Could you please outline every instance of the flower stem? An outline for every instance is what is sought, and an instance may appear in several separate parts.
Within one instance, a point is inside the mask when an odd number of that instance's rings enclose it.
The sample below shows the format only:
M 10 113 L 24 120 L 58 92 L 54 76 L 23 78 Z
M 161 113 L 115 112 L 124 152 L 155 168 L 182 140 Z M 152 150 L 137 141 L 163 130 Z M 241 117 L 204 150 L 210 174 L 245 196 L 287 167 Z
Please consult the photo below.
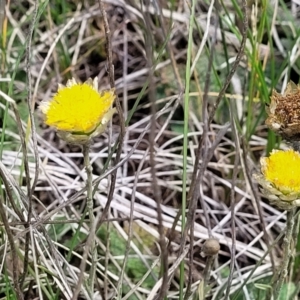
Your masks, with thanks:
M 296 208 L 291 209 L 293 210 L 287 211 L 287 219 L 286 230 L 284 239 L 283 244 L 283 248 L 284 252 L 283 257 L 283 261 L 280 269 L 278 272 L 278 278 L 275 285 L 274 290 L 274 299 L 279 299 L 280 297 L 280 292 L 283 285 L 285 279 L 288 273 L 288 267 L 291 255 L 294 249 L 292 245 L 293 245 L 293 234 L 294 224 L 295 226 L 294 218 L 296 210 Z
M 90 223 L 90 231 L 88 241 L 90 242 L 86 245 L 91 251 L 91 267 L 90 271 L 89 284 L 88 283 L 90 293 L 92 298 L 93 298 L 94 285 L 96 272 L 97 256 L 97 251 L 95 241 L 95 219 L 93 211 L 94 206 L 93 203 L 92 177 L 92 166 L 90 162 L 89 152 L 90 148 L 90 144 L 84 144 L 83 147 L 84 164 L 86 169 L 87 177 L 86 181 L 87 191 L 87 207 L 89 215 Z

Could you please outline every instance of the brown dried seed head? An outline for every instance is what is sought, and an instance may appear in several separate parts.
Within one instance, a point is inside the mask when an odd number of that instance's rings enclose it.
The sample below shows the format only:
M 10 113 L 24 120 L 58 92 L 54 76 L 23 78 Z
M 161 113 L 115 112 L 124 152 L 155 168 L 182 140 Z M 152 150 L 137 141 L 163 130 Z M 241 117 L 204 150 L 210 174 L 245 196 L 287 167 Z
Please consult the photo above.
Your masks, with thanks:
M 287 139 L 300 138 L 300 86 L 293 83 L 294 82 L 289 82 L 283 96 L 275 91 L 273 91 L 271 98 L 271 102 L 267 112 L 269 116 L 266 121 L 266 125 L 271 129 L 281 135 Z
M 220 245 L 217 239 L 213 238 L 210 238 L 206 240 L 202 247 L 201 255 L 204 257 L 208 256 L 212 256 L 217 255 L 220 249 Z

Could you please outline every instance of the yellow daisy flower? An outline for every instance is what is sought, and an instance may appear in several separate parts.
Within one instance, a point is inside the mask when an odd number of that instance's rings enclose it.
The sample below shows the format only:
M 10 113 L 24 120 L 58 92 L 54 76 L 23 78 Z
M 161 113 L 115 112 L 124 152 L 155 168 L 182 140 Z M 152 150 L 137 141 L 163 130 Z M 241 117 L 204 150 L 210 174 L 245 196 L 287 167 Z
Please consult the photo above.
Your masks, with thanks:
M 51 100 L 42 102 L 40 108 L 45 116 L 45 123 L 57 129 L 59 136 L 69 142 L 74 143 L 85 143 L 94 137 L 99 135 L 105 131 L 108 122 L 112 117 L 116 109 L 111 107 L 115 98 L 114 90 L 110 90 L 99 93 L 98 90 L 98 78 L 96 77 L 93 81 L 90 79 L 83 83 L 77 83 L 75 79 L 68 80 L 66 86 L 60 85 L 57 92 Z
M 262 191 L 265 196 L 274 204 L 283 209 L 290 209 L 296 206 L 300 206 L 300 153 L 291 149 L 286 151 L 278 150 L 273 150 L 269 157 L 261 158 L 261 170 L 262 174 L 258 174 L 254 175 L 263 188 Z

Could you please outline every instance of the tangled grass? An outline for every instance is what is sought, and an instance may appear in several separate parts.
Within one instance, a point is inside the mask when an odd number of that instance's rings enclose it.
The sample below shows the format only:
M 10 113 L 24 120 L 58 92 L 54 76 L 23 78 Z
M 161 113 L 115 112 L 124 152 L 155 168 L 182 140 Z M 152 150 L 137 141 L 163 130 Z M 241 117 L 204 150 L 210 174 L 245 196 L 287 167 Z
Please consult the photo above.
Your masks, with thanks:
M 283 90 L 288 80 L 299 81 L 299 34 L 298 5 L 296 1 L 289 3 L 263 1 L 252 5 L 235 1 L 135 1 L 108 0 L 104 1 L 43 1 L 13 2 L 0 0 L 1 52 L 0 104 L 1 108 L 1 150 L 0 171 L 1 183 L 0 206 L 1 226 L 0 295 L 3 299 L 173 299 L 265 299 L 269 296 L 281 258 L 280 239 L 285 227 L 285 213 L 274 208 L 261 195 L 252 174 L 258 171 L 258 159 L 280 144 L 280 139 L 264 127 L 265 107 L 272 89 Z M 87 246 L 90 224 L 86 211 L 86 173 L 80 147 L 68 144 L 58 138 L 53 130 L 44 125 L 38 108 L 39 103 L 52 97 L 59 85 L 72 78 L 83 81 L 98 76 L 101 89 L 115 88 L 117 113 L 105 133 L 91 144 L 90 158 L 93 168 L 93 192 L 94 214 L 97 224 L 95 237 L 97 248 L 96 277 L 92 291 L 87 283 L 92 259 Z M 296 255 L 282 294 L 296 297 L 299 289 L 295 284 L 299 277 L 299 259 Z M 218 240 L 221 248 L 217 256 L 201 257 L 202 245 L 210 236 Z

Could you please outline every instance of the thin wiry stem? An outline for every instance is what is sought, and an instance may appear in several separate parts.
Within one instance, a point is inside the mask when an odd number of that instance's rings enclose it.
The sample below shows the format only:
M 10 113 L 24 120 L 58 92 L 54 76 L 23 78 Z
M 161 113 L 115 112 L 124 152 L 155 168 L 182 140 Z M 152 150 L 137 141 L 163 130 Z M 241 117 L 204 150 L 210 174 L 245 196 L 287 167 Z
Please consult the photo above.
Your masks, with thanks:
M 230 290 L 233 278 L 236 250 L 236 227 L 235 229 L 236 219 L 235 212 L 236 194 L 235 189 L 237 177 L 239 169 L 238 166 L 240 159 L 240 145 L 237 131 L 235 121 L 235 116 L 233 115 L 234 109 L 234 105 L 232 99 L 230 102 L 230 115 L 232 132 L 234 139 L 235 146 L 236 152 L 235 156 L 233 173 L 232 178 L 232 185 L 230 201 L 231 215 L 231 235 L 232 239 L 231 256 L 230 269 L 230 273 L 228 277 L 226 293 L 224 298 L 229 299 Z
M 133 190 L 132 194 L 131 198 L 130 215 L 129 222 L 128 237 L 124 257 L 122 268 L 118 282 L 117 286 L 118 294 L 122 295 L 123 280 L 128 259 L 130 250 L 130 245 L 132 240 L 133 234 L 133 227 L 132 229 L 133 219 L 134 202 L 135 196 L 135 190 Z M 128 41 L 127 32 L 125 28 L 125 24 L 124 23 L 123 35 L 124 33 L 123 42 L 123 50 L 124 54 L 123 65 L 123 77 L 125 83 L 123 89 L 123 107 L 125 119 L 128 113 L 128 101 L 127 96 L 128 92 L 126 82 L 126 77 L 128 73 Z M 126 152 L 128 146 L 127 142 L 128 138 L 128 131 L 124 137 L 124 151 Z M 128 165 L 129 164 L 125 163 L 123 168 L 123 172 L 122 177 L 126 177 L 128 169 Z M 138 181 L 139 171 L 137 171 L 136 176 L 136 182 Z M 137 182 L 135 183 L 134 188 L 135 189 Z M 107 264 L 105 270 L 107 270 Z M 141 166 L 144 164 L 140 164 Z
M 199 184 L 199 189 L 195 190 L 193 194 L 190 192 L 193 188 L 193 183 L 191 184 L 191 188 L 189 192 L 188 198 L 189 202 L 189 211 L 188 216 L 187 227 L 190 228 L 190 238 L 191 242 L 189 263 L 190 261 L 189 278 L 189 282 L 186 295 L 184 300 L 188 299 L 190 292 L 192 277 L 192 267 L 194 256 L 194 249 L 193 245 L 194 241 L 194 232 L 193 228 L 195 220 L 195 212 L 198 199 L 200 199 L 201 205 L 206 222 L 206 226 L 208 231 L 208 235 L 212 237 L 210 221 L 203 195 L 203 179 L 207 164 L 209 162 L 208 158 L 209 154 L 208 143 L 207 142 L 209 128 L 208 117 L 208 93 L 210 84 L 211 76 L 211 72 L 213 65 L 213 61 L 215 49 L 216 39 L 216 33 L 218 25 L 218 18 L 215 27 L 215 34 L 212 39 L 211 49 L 205 81 L 204 93 L 202 105 L 203 132 L 201 139 L 204 145 L 203 150 L 203 162 L 201 166 L 197 176 L 196 176 L 198 168 L 198 167 L 194 169 L 194 174 L 196 177 L 196 180 Z M 195 166 L 198 166 L 198 159 L 196 159 Z M 200 150 L 203 148 L 198 147 L 198 152 L 200 155 Z M 205 265 L 209 268 L 207 270 L 209 273 L 210 266 Z M 207 262 L 211 262 L 208 259 Z M 211 6 L 214 2 L 213 0 Z M 204 280 L 204 285 L 206 284 Z
M 243 139 L 241 144 L 243 157 L 242 158 L 242 163 L 244 166 L 245 172 L 245 176 L 248 180 L 249 185 L 252 191 L 254 199 L 258 209 L 258 213 L 260 220 L 261 226 L 264 233 L 264 239 L 269 248 L 270 242 L 270 237 L 268 232 L 266 228 L 266 223 L 263 215 L 263 211 L 261 203 L 261 200 L 258 193 L 258 189 L 254 186 L 254 181 L 253 183 L 251 171 L 248 166 L 247 161 L 248 149 L 247 149 L 245 140 Z M 272 265 L 273 270 L 275 271 L 275 264 L 273 251 L 270 252 L 270 257 Z
M 110 254 L 109 251 L 111 239 L 110 238 L 110 234 L 112 226 L 113 225 L 109 222 L 108 221 L 106 228 L 107 232 L 106 247 L 107 250 L 105 256 L 105 262 L 104 267 L 105 265 L 104 281 L 103 286 L 104 292 L 103 290 L 104 299 L 108 299 L 109 285 L 109 276 L 107 275 L 108 273 L 108 268 L 110 260 L 109 259 Z M 121 278 L 122 274 L 122 272 L 120 276 Z
M 20 137 L 21 147 L 23 155 L 24 164 L 24 168 L 27 181 L 27 188 L 28 196 L 30 193 L 30 174 L 28 157 L 26 140 L 25 139 L 25 134 L 23 128 L 22 123 L 19 112 L 15 103 L 12 103 L 13 110 L 16 118 L 16 121 Z M 24 262 L 23 273 L 20 279 L 20 286 L 22 287 L 26 277 L 28 271 L 29 255 L 30 234 L 28 233 L 26 234 L 25 247 Z M 29 223 L 31 219 L 30 217 L 30 213 L 29 213 L 26 221 L 19 209 L 14 202 L 11 203 L 14 208 L 20 219 L 24 224 L 26 228 L 29 228 Z M 28 201 L 28 205 L 30 208 L 30 205 L 31 201 Z
M 292 275 L 296 275 L 294 274 L 295 268 L 295 254 L 298 241 L 300 221 L 300 217 L 299 215 L 295 215 L 295 223 L 293 234 L 293 239 L 295 247 L 294 248 L 292 252 L 292 258 L 293 260 L 290 269 L 292 274 L 291 274 L 291 278 L 293 278 Z M 291 296 L 290 299 L 296 299 L 296 297 L 299 293 L 300 289 L 300 287 L 298 284 L 295 290 Z M 299 282 L 296 277 L 294 282 Z
M 0 31 L 2 35 L 2 39 L 5 35 L 3 31 L 2 33 L 3 28 L 6 27 L 6 24 L 4 24 L 6 18 L 5 13 L 5 2 L 7 1 L 3 0 L 0 0 Z M 2 41 L 2 45 L 4 46 L 4 41 Z
M 36 185 L 38 180 L 39 172 L 39 154 L 37 144 L 35 121 L 33 116 L 34 106 L 34 102 L 32 96 L 32 85 L 31 65 L 32 43 L 32 39 L 35 27 L 37 21 L 38 11 L 38 1 L 36 0 L 34 3 L 34 8 L 31 25 L 30 26 L 27 44 L 26 47 L 26 62 L 27 82 L 26 84 L 28 92 L 27 99 L 27 103 L 29 114 L 29 119 L 31 127 L 29 126 L 27 127 L 28 133 L 31 128 L 31 135 L 33 143 L 33 147 L 35 160 L 35 172 L 32 184 L 30 188 L 30 180 L 29 173 L 30 172 L 26 171 L 28 196 L 28 210 L 27 221 L 30 222 L 32 215 L 32 196 L 35 190 Z M 29 253 L 30 235 L 29 232 L 26 236 L 25 245 L 24 264 L 24 268 L 23 275 L 21 280 L 21 284 L 23 284 L 27 273 L 28 267 Z M 26 164 L 27 162 L 25 157 L 27 156 L 25 152 L 27 148 L 23 148 L 24 159 Z M 26 165 L 24 169 L 27 169 Z
M 299 230 L 300 230 L 299 226 L 300 222 L 300 218 L 298 217 L 296 217 L 294 218 L 295 222 L 293 233 L 293 237 L 292 238 L 294 242 L 295 247 L 292 249 L 291 250 L 291 264 L 290 271 L 291 269 L 290 275 L 291 273 L 291 278 L 294 278 L 294 268 L 296 252 L 296 248 L 298 243 Z
M 11 248 L 12 266 L 12 270 L 13 280 L 17 298 L 18 300 L 22 300 L 23 298 L 23 294 L 21 291 L 19 283 L 19 268 L 17 251 L 15 245 L 14 240 L 14 236 L 9 225 L 8 220 L 6 214 L 6 210 L 3 203 L 3 199 L 1 197 L 0 202 L 0 215 L 2 220 L 4 224 L 6 234 Z M 10 185 L 7 180 L 7 179 L 2 171 L 3 171 L 0 167 L 0 176 L 5 186 L 6 190 L 10 190 Z M 11 202 L 15 200 L 11 199 L 10 199 Z
M 161 203 L 162 199 L 162 195 L 160 187 L 157 180 L 155 165 L 156 164 L 155 155 L 155 142 L 156 120 L 155 116 L 156 114 L 156 96 L 153 63 L 153 46 L 154 42 L 152 38 L 151 31 L 151 21 L 149 12 L 144 14 L 146 26 L 145 45 L 148 62 L 149 72 L 149 91 L 148 95 L 151 106 L 151 127 L 149 136 L 150 148 L 150 167 L 152 179 L 151 185 L 153 190 L 153 196 L 157 206 L 157 211 L 158 229 L 160 237 L 159 242 L 161 254 L 161 269 L 162 283 L 160 291 L 156 299 L 163 299 L 167 293 L 168 285 L 168 258 L 167 245 L 164 231 L 162 213 Z M 146 5 L 150 7 L 150 1 L 146 1 Z
M 49 224 L 53 225 L 62 224 L 79 224 L 80 226 L 81 220 L 75 219 L 71 219 L 69 220 L 51 220 L 43 221 L 43 224 Z M 103 221 L 106 222 L 111 222 L 115 221 L 122 222 L 129 221 L 130 219 L 130 217 L 121 218 L 121 217 L 119 218 L 110 218 Z M 9 225 L 12 226 L 17 226 L 29 224 L 28 223 L 27 221 L 16 221 L 14 222 L 9 222 Z M 4 226 L 4 222 L 0 222 L 0 226 Z M 85 223 L 89 223 L 89 220 L 84 220 Z M 35 224 L 35 221 L 31 221 L 31 224 Z M 133 220 L 137 220 L 140 218 L 133 218 Z
M 128 238 L 125 251 L 123 264 L 122 269 L 118 283 L 117 291 L 122 291 L 122 287 L 124 275 L 126 267 L 126 264 L 129 256 L 130 250 L 130 246 L 132 241 L 133 235 L 133 215 L 135 198 L 137 185 L 138 180 L 139 176 L 140 173 L 144 164 L 143 163 L 144 161 L 142 160 L 138 167 L 136 174 L 135 181 L 135 185 L 134 183 L 133 187 L 130 204 L 130 216 L 128 232 Z M 119 293 L 120 296 L 123 293 Z M 148 151 L 145 152 L 148 153 Z
M 211 110 L 208 122 L 209 125 L 212 122 L 214 115 L 221 101 L 224 96 L 233 76 L 243 56 L 247 38 L 248 23 L 247 6 L 247 1 L 243 0 L 242 3 L 243 20 L 242 35 L 242 39 L 241 43 L 240 48 L 237 54 L 236 59 L 228 75 L 227 76 L 225 83 L 222 88 Z
M 290 260 L 291 254 L 294 247 L 292 246 L 293 240 L 293 233 L 295 222 L 294 223 L 295 219 L 296 208 L 294 208 L 290 211 L 287 211 L 287 219 L 286 230 L 283 244 L 284 252 L 283 257 L 283 261 L 279 270 L 278 279 L 276 280 L 273 295 L 274 295 L 274 299 L 279 299 L 280 292 L 282 287 L 284 283 L 284 281 L 288 273 L 288 267 Z
M 84 253 L 83 258 L 80 265 L 80 274 L 78 279 L 77 286 L 74 292 L 72 299 L 77 299 L 84 278 L 84 274 L 86 265 L 86 260 L 89 252 L 91 252 L 91 263 L 90 276 L 88 282 L 88 291 L 90 295 L 91 299 L 93 299 L 94 287 L 96 270 L 97 260 L 97 251 L 95 241 L 95 219 L 93 209 L 94 209 L 93 198 L 92 172 L 92 169 L 89 154 L 90 148 L 89 144 L 85 144 L 83 147 L 83 151 L 84 163 L 87 175 L 86 183 L 87 197 L 87 207 L 89 216 L 90 226 L 90 230 L 85 249 Z
M 89 215 L 90 227 L 90 231 L 89 235 L 91 236 L 90 245 L 92 261 L 91 262 L 91 268 L 90 272 L 89 285 L 90 291 L 93 295 L 95 276 L 96 272 L 97 256 L 97 251 L 95 241 L 95 219 L 93 209 L 94 209 L 93 200 L 92 174 L 92 169 L 93 171 L 90 161 L 89 152 L 90 148 L 88 144 L 87 144 L 82 147 L 84 148 L 83 149 L 84 163 L 87 175 L 86 183 L 87 189 L 87 206 Z M 87 247 L 89 246 L 88 244 Z
M 103 2 L 100 0 L 98 0 L 101 13 L 103 18 L 103 22 L 105 30 L 106 45 L 106 49 L 108 65 L 108 72 L 111 88 L 114 89 L 115 87 L 114 72 L 114 68 L 112 55 L 112 51 L 111 34 L 109 26 L 106 12 L 104 8 Z M 119 118 L 120 130 L 120 134 L 118 140 L 115 145 L 117 147 L 118 146 L 115 162 L 115 167 L 120 161 L 125 133 L 125 122 L 122 108 L 117 94 L 116 96 L 115 102 Z M 116 177 L 117 167 L 111 174 L 111 182 L 107 202 L 105 206 L 101 217 L 96 227 L 99 228 L 103 222 L 106 217 L 111 204 L 115 188 L 116 182 Z M 115 147 L 112 148 L 115 149 Z
M 184 104 L 184 127 L 183 150 L 183 157 L 182 192 L 182 213 L 181 218 L 182 226 L 182 238 L 185 239 L 186 216 L 187 196 L 187 166 L 188 149 L 189 111 L 190 107 L 189 106 L 190 77 L 191 75 L 191 65 L 193 42 L 193 38 L 194 22 L 196 2 L 195 0 L 192 3 L 190 21 L 189 26 L 188 47 L 186 67 L 185 89 Z M 180 299 L 183 299 L 183 293 L 185 278 L 185 261 L 183 260 L 180 265 Z M 186 296 L 188 295 L 191 287 L 192 267 L 193 254 L 192 256 L 193 248 L 191 244 L 190 260 L 189 273 L 189 277 L 187 289 Z M 193 230 L 191 230 L 191 237 L 190 241 L 193 243 Z M 183 246 L 186 244 L 182 244 L 182 248 Z
M 27 78 L 28 82 L 27 83 L 28 94 L 27 99 L 28 108 L 29 112 L 29 116 L 31 127 L 33 146 L 35 158 L 35 174 L 29 195 L 29 201 L 31 202 L 31 197 L 34 192 L 38 180 L 39 170 L 39 154 L 37 146 L 36 130 L 35 125 L 35 121 L 33 116 L 34 106 L 34 102 L 32 98 L 32 88 L 31 63 L 31 55 L 32 51 L 31 47 L 32 43 L 32 38 L 34 31 L 37 19 L 38 11 L 38 1 L 34 1 L 34 8 L 32 22 L 30 28 L 28 40 L 26 50 L 26 60 Z M 29 218 L 30 220 L 31 208 L 31 203 L 29 204 Z

